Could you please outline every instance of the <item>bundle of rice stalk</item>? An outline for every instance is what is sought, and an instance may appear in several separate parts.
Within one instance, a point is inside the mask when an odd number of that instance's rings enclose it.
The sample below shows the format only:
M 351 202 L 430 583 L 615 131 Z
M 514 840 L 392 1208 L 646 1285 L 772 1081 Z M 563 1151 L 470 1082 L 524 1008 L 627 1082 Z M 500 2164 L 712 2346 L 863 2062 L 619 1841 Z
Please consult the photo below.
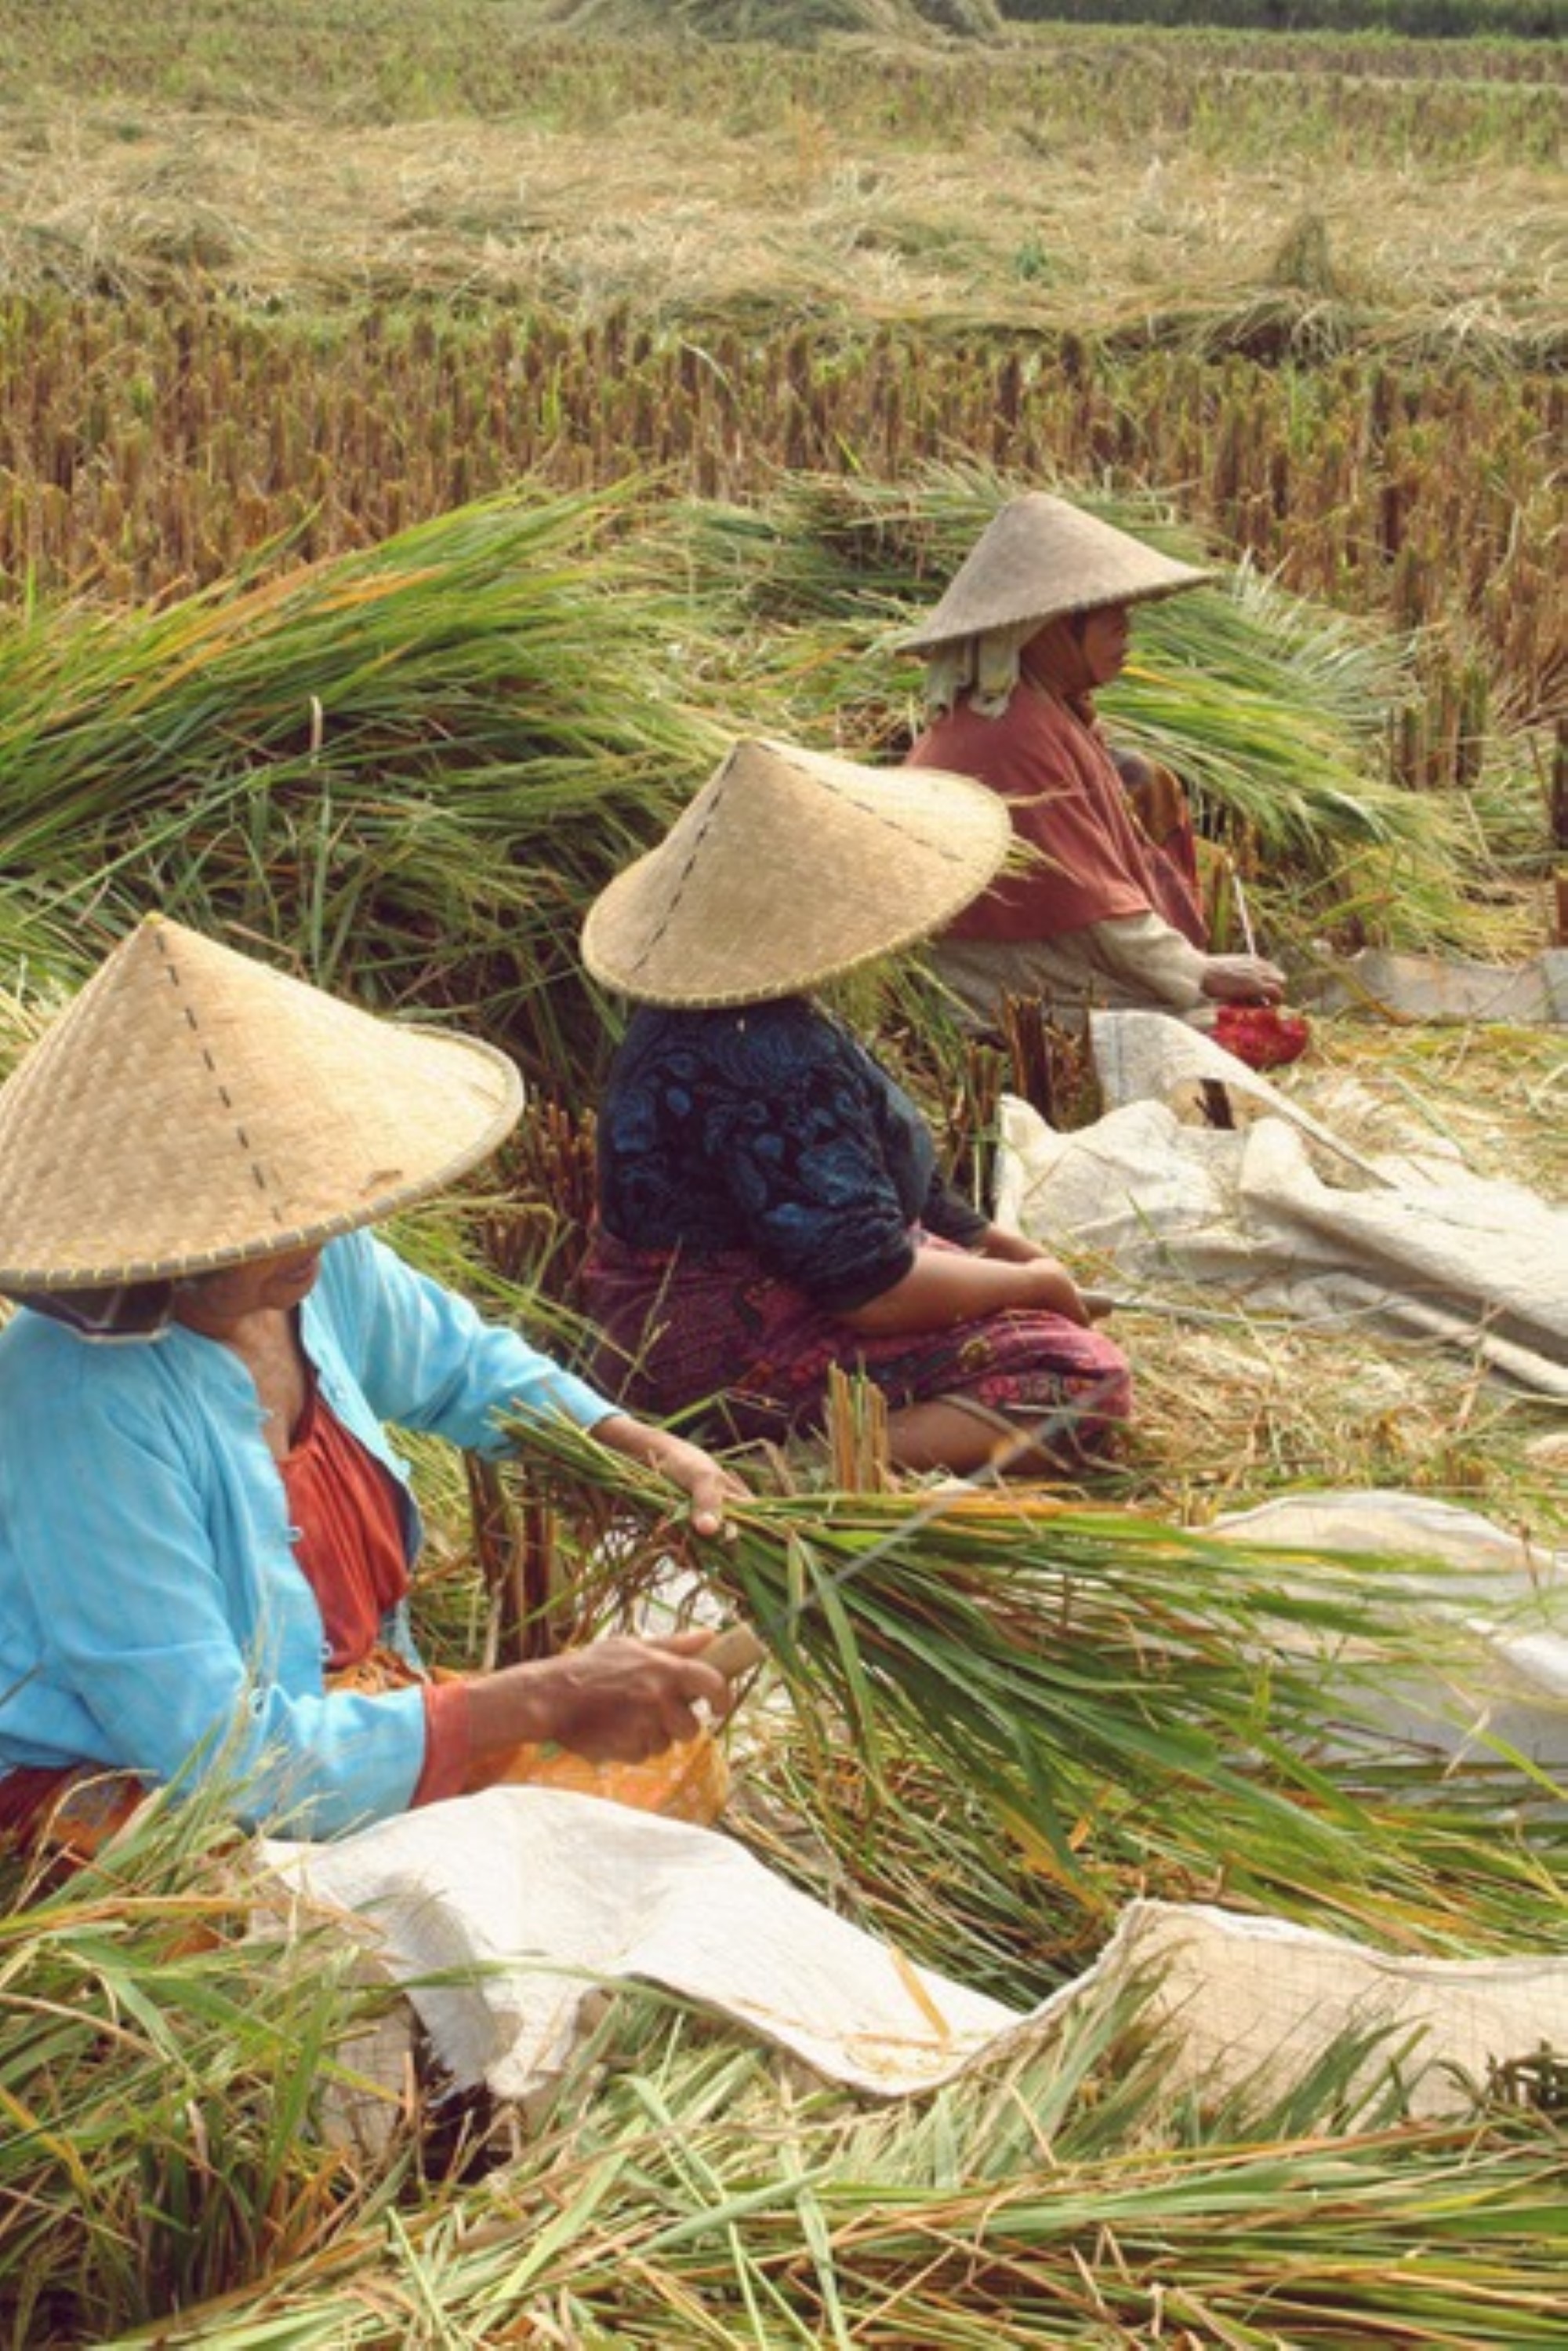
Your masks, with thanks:
M 821 2134 L 789 2148 L 771 2182 L 716 2116 L 686 2116 L 656 2085 L 644 2087 L 644 2134 L 594 2215 L 616 2250 L 559 2246 L 532 2279 L 540 2301 L 559 2278 L 572 2321 L 635 2330 L 645 2340 L 775 2344 L 803 2340 L 954 2346 L 993 2344 L 1144 2346 L 1156 2340 L 1271 2346 L 1531 2343 L 1549 2341 L 1554 2264 L 1562 2259 L 1560 2135 L 1542 2125 L 1489 2144 L 1466 2132 L 1389 2132 L 1339 2147 L 1315 2137 L 1149 2155 L 1131 2134 L 1119 2149 L 1080 2159 L 1039 2114 L 1025 2074 L 1008 2102 L 941 2100 L 923 2134 L 901 2117 L 824 2147 Z M 1157 2107 L 1157 2087 L 1145 2066 L 1135 2100 L 1115 2102 L 1123 2126 Z
M 131 618 L 36 610 L 0 627 L 0 948 L 74 978 L 151 904 L 232 940 L 286 951 L 308 977 L 387 1005 L 452 1009 L 479 1020 L 557 1093 L 576 1094 L 603 1034 L 576 957 L 576 924 L 593 892 L 662 831 L 686 786 L 710 768 L 720 738 L 672 696 L 666 678 L 669 609 L 657 594 L 632 587 L 607 536 L 623 496 L 536 503 L 507 497 L 444 516 L 366 552 L 217 590 Z
M 319 2127 L 321 2099 L 346 2040 L 367 2015 L 367 1991 L 355 1985 L 356 1949 L 345 1937 L 262 1924 L 244 1888 L 239 1845 L 213 1795 L 144 1812 L 94 1864 L 51 1889 L 9 1864 L 0 1875 L 0 2338 L 35 2346 L 118 2340 L 120 2331 L 287 2267 L 373 2206 L 383 2189 L 349 2147 L 329 2143 Z
M 1059 1949 L 1137 1889 L 1231 1899 L 1429 1949 L 1551 1933 L 1557 1903 L 1550 1864 L 1562 1833 L 1531 1813 L 1530 1767 L 1511 1757 L 1503 1800 L 1500 1761 L 1479 1743 L 1463 1767 L 1388 1738 L 1378 1726 L 1391 1696 L 1469 1723 L 1474 1710 L 1447 1695 L 1480 1669 L 1458 1610 L 1409 1595 L 1410 1563 L 1248 1548 L 1113 1509 L 1065 1504 L 1040 1491 L 951 1491 L 756 1498 L 735 1508 L 733 1541 L 705 1549 L 700 1565 L 764 1632 L 818 1774 L 831 1783 L 849 1750 L 867 1805 L 900 1820 L 910 1757 L 985 1813 L 999 1872 L 1026 1872 L 1064 1915 Z M 651 1504 L 647 1484 L 580 1433 L 551 1429 L 528 1437 L 531 1457 L 613 1507 Z M 623 1532 L 598 1562 L 601 1589 L 624 1596 L 638 1570 Z M 662 1519 L 643 1543 L 642 1564 L 655 1568 L 672 1537 Z M 593 1568 L 586 1563 L 577 1598 L 591 1605 Z

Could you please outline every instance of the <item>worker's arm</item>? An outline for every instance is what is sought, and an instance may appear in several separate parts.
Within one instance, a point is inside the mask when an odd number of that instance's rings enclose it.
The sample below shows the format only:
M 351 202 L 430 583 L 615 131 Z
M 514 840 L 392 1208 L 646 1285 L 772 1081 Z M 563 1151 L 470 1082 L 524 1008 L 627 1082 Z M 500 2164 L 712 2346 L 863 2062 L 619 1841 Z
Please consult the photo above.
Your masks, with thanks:
M 1011 1310 L 1053 1312 L 1082 1324 L 1090 1320 L 1074 1282 L 1059 1261 L 1041 1253 L 1020 1261 L 967 1252 L 921 1248 L 903 1277 L 862 1304 L 841 1314 L 842 1322 L 868 1337 L 946 1328 L 962 1322 Z

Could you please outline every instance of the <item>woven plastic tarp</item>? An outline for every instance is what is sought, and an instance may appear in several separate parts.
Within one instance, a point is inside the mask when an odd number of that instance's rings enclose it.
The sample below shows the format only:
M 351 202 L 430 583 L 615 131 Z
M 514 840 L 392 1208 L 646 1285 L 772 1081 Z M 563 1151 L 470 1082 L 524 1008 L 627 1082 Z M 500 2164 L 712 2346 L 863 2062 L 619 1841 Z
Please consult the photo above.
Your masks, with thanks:
M 1568 1213 L 1522 1185 L 1473 1174 L 1455 1152 L 1436 1149 L 1430 1128 L 1396 1151 L 1366 1152 L 1198 1032 L 1158 1013 L 1094 1014 L 1092 1050 L 1109 1110 L 1090 1127 L 1057 1133 L 1030 1106 L 1009 1096 L 1002 1104 L 997 1217 L 1055 1248 L 1092 1254 L 1132 1284 L 1202 1286 L 1209 1302 L 1372 1327 L 1460 1349 L 1534 1392 L 1568 1400 Z M 1217 1089 L 1232 1126 L 1210 1123 Z
M 572 1792 L 507 1786 L 408 1813 L 331 1844 L 264 1846 L 278 1885 L 311 1906 L 342 1913 L 406 1989 L 452 2078 L 526 2103 L 559 2074 L 607 1986 L 632 1980 L 659 1984 L 794 2053 L 821 2074 L 881 2097 L 909 2096 L 1057 2028 L 1066 2012 L 1090 2000 L 1141 1997 L 1169 2045 L 1172 2084 L 1282 2089 L 1343 2032 L 1380 2036 L 1364 2061 L 1368 2079 L 1396 2064 L 1415 2111 L 1463 2108 L 1473 2085 L 1550 2051 L 1568 2056 L 1568 1959 L 1538 1954 L 1465 1960 L 1395 1957 L 1283 1920 L 1238 1916 L 1204 1906 L 1132 1903 L 1090 1971 L 1035 2010 L 1019 2012 L 925 1968 L 786 1884 L 728 1836 Z M 1537 1802 L 1543 1776 L 1568 1763 L 1568 1557 L 1542 1553 L 1482 1517 L 1417 1495 L 1306 1495 L 1233 1518 L 1228 1531 L 1250 1542 L 1387 1554 L 1413 1609 L 1454 1609 L 1484 1634 L 1474 1687 L 1401 1686 L 1387 1692 L 1386 1735 L 1449 1752 L 1499 1740 Z M 1409 1564 L 1414 1552 L 1447 1567 L 1426 1579 Z

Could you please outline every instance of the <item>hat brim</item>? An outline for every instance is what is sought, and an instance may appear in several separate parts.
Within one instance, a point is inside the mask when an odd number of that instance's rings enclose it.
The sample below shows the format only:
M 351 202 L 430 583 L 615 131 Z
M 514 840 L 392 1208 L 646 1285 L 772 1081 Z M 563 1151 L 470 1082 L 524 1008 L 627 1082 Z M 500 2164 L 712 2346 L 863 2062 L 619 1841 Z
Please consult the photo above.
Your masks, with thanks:
M 898 650 L 928 655 L 993 630 L 1014 630 L 1104 607 L 1155 601 L 1210 583 L 1215 572 L 1167 554 L 1131 533 L 1051 493 L 1029 490 L 998 507 L 924 623 L 895 639 Z
M 931 622 L 916 631 L 896 636 L 892 642 L 894 652 L 931 655 L 993 630 L 1048 627 L 1051 621 L 1115 605 L 1133 606 L 1166 601 L 1197 588 L 1216 583 L 1218 573 L 1194 568 L 1179 580 L 1108 596 L 1096 593 L 1086 597 L 1056 601 L 1024 598 L 1016 608 L 1003 605 L 980 626 L 945 627 L 939 633 Z

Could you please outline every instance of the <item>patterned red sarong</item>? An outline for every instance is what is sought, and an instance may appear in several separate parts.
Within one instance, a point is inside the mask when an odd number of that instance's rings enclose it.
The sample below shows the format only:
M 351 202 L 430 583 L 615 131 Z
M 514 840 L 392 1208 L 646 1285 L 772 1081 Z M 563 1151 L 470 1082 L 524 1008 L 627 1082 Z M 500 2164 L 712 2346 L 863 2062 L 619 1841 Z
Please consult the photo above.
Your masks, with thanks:
M 743 1250 L 707 1255 L 633 1249 L 601 1228 L 592 1241 L 583 1273 L 588 1311 L 602 1334 L 591 1375 L 632 1411 L 664 1416 L 702 1406 L 705 1418 L 733 1439 L 772 1438 L 820 1425 L 832 1367 L 872 1380 L 893 1409 L 945 1397 L 966 1397 L 1022 1426 L 1040 1422 L 1040 1447 L 1070 1466 L 1102 1450 L 1131 1409 L 1131 1373 L 1118 1348 L 1099 1332 L 1047 1311 L 1010 1311 L 980 1317 L 936 1331 L 874 1337 L 858 1332 Z M 924 1234 L 920 1246 L 946 1249 L 954 1245 Z

